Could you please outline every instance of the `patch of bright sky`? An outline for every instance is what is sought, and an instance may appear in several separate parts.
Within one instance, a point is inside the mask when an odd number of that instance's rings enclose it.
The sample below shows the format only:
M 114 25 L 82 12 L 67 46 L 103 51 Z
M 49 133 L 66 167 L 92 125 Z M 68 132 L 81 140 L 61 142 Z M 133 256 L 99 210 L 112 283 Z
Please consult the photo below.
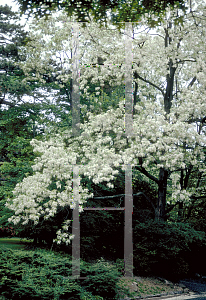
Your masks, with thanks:
M 20 11 L 18 2 L 13 0 L 1 0 L 0 3 L 0 5 L 5 6 L 3 5 L 7 5 L 11 7 L 12 7 L 12 11 L 16 12 Z M 32 18 L 31 16 L 28 20 L 27 18 L 24 14 L 22 17 L 21 15 L 21 22 L 20 20 L 21 25 L 24 25 L 25 26 L 25 30 L 29 30 L 28 29 L 29 22 L 33 19 Z

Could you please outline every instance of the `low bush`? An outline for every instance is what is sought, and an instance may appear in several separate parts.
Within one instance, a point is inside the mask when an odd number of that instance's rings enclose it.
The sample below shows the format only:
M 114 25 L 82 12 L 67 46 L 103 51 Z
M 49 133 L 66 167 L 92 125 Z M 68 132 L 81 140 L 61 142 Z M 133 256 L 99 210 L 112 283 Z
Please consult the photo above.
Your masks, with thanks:
M 103 297 L 103 299 L 116 299 L 117 289 L 116 282 L 117 284 L 117 278 L 119 278 L 121 273 L 119 272 L 117 267 L 109 262 L 106 261 L 102 258 L 92 265 L 89 269 L 84 267 L 83 272 L 84 276 L 87 276 L 87 279 L 83 280 L 81 284 L 84 287 L 90 292 L 99 296 Z
M 1 227 L 0 230 L 0 238 L 3 237 L 13 237 L 15 236 L 15 232 L 13 228 L 14 227 Z
M 205 243 L 205 232 L 197 231 L 188 224 L 184 223 L 170 223 L 151 220 L 143 223 L 136 223 L 133 234 L 134 250 L 134 259 L 135 273 L 139 275 L 155 275 L 167 278 L 172 280 L 176 280 L 191 275 L 192 267 L 192 257 L 190 253 L 199 247 L 201 248 Z
M 6 249 L 0 249 L 0 294 L 6 298 L 13 300 L 23 299 L 48 300 L 78 299 L 87 300 L 102 300 L 117 299 L 117 279 L 120 275 L 120 274 L 116 266 L 109 264 L 102 260 L 92 265 L 81 260 L 81 276 L 87 276 L 87 279 L 79 279 L 75 280 L 68 277 L 72 275 L 72 266 L 71 257 L 57 254 L 44 250 L 29 251 L 23 250 L 12 250 L 4 248 Z

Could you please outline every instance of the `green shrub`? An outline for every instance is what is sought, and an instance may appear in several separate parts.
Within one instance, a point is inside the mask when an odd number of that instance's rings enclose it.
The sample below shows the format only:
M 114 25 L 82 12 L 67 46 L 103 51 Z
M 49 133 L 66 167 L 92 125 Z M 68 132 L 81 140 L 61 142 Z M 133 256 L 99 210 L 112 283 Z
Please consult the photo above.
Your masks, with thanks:
M 83 261 L 80 262 L 81 270 L 81 276 L 87 276 L 89 279 L 79 279 L 75 280 L 68 277 L 72 275 L 72 266 L 71 257 L 56 254 L 45 250 L 39 251 L 12 250 L 4 248 L 6 249 L 0 249 L 0 294 L 11 300 L 26 299 L 50 300 L 53 299 L 57 300 L 70 299 L 91 300 L 116 299 L 117 287 L 117 279 L 120 274 L 116 266 L 108 263 L 102 260 L 92 265 Z
M 117 266 L 108 262 L 102 258 L 88 268 L 83 267 L 83 272 L 84 276 L 86 275 L 88 279 L 83 280 L 82 283 L 82 287 L 86 287 L 87 291 L 91 292 L 93 295 L 94 293 L 97 295 L 103 297 L 103 299 L 117 299 L 117 278 L 119 278 L 121 274 L 118 270 Z
M 0 227 L 0 237 L 11 237 L 15 236 L 15 229 L 14 231 L 13 227 Z
M 189 224 L 161 222 L 151 220 L 144 223 L 136 223 L 133 234 L 134 240 L 134 259 L 135 273 L 142 275 L 156 275 L 169 278 L 174 280 L 186 276 L 190 273 L 191 265 L 191 261 L 188 254 L 194 246 L 199 242 L 205 243 L 204 233 L 193 229 Z

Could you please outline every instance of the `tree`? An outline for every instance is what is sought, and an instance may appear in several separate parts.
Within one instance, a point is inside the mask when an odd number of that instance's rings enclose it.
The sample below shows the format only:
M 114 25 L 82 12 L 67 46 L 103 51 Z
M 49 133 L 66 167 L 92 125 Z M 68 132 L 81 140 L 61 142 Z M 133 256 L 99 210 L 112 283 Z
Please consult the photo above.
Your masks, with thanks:
M 71 122 L 71 118 L 68 117 L 67 103 L 59 104 L 60 101 L 64 100 L 67 96 L 67 88 L 62 89 L 49 78 L 45 77 L 45 85 L 37 81 L 31 81 L 27 80 L 21 66 L 27 57 L 26 44 L 31 41 L 31 39 L 23 26 L 19 24 L 20 18 L 19 13 L 13 12 L 9 6 L 0 6 L 0 55 L 1 59 L 0 68 L 0 103 L 2 109 L 7 109 L 11 107 L 18 107 L 17 110 L 21 107 L 22 111 L 24 110 L 25 114 L 30 115 L 31 125 L 33 128 L 33 134 L 36 134 L 37 127 L 41 127 L 47 128 L 59 124 L 56 120 L 57 120 L 61 118 L 62 125 L 68 126 Z M 56 98 L 57 103 L 53 102 L 51 98 Z M 24 97 L 27 95 L 31 100 L 29 101 Z M 50 98 L 48 99 L 48 91 Z M 55 121 L 53 121 L 55 115 Z
M 194 74 L 188 83 L 188 87 L 185 87 L 183 81 L 177 79 L 183 74 L 180 70 L 180 65 L 187 68 L 192 68 L 187 62 L 190 62 L 193 66 L 197 61 L 194 51 L 188 59 L 185 44 L 191 43 L 192 39 L 186 28 L 192 24 L 190 18 L 192 17 L 194 28 L 199 30 L 204 25 L 196 22 L 197 15 L 202 8 L 200 3 L 200 10 L 194 11 L 191 6 L 182 29 L 182 25 L 177 27 L 176 17 L 172 11 L 166 23 L 162 22 L 162 31 L 158 31 L 155 35 L 159 37 L 159 42 L 154 46 L 152 39 L 149 48 L 146 44 L 147 38 L 140 37 L 138 47 L 142 49 L 136 52 L 134 56 L 134 77 L 138 83 L 140 92 L 145 99 L 149 96 L 154 99 L 163 96 L 163 110 L 161 114 L 167 113 L 164 117 L 165 121 L 159 121 L 169 125 L 170 127 L 175 117 L 170 115 L 171 109 L 178 110 L 184 101 L 180 96 L 187 97 L 190 92 L 193 94 L 195 91 L 187 91 L 192 88 L 197 78 Z M 146 147 L 138 158 L 138 166 L 136 168 L 146 176 L 158 184 L 157 218 L 166 219 L 165 211 L 168 180 L 174 176 L 175 172 L 171 167 L 166 166 L 166 159 L 163 158 L 166 153 L 163 146 L 157 157 L 148 159 L 147 154 L 144 158 L 143 152 L 147 152 Z M 185 194 L 188 186 L 191 173 L 195 169 L 191 163 L 187 162 L 180 166 L 180 177 L 179 181 L 181 193 Z M 205 121 L 205 110 L 199 110 L 201 117 L 194 119 L 191 111 L 191 118 L 184 122 L 188 125 L 194 123 L 201 129 L 196 133 L 197 139 L 200 134 L 204 134 L 203 128 Z M 186 140 L 183 143 L 173 140 L 177 146 L 176 150 L 181 147 L 185 150 L 184 156 L 189 155 L 189 151 L 195 151 L 199 146 L 198 144 L 189 146 Z M 159 174 L 155 176 L 146 170 L 144 166 L 145 157 L 147 162 L 146 166 L 150 166 L 150 162 L 154 162 L 159 168 Z M 160 147 L 156 147 L 154 140 L 152 144 L 147 132 L 145 142 L 147 146 L 152 145 L 148 148 L 154 152 Z M 166 80 L 166 86 L 164 89 L 162 84 L 163 78 L 159 75 L 159 70 L 163 73 L 167 73 Z M 154 77 L 149 70 L 149 64 L 152 65 L 152 61 L 156 62 Z M 204 33 L 200 30 L 198 34 L 200 41 L 199 45 L 203 45 Z M 158 109 L 155 114 L 150 116 L 158 121 L 156 113 L 160 113 L 159 108 L 153 106 L 153 110 Z M 144 71 L 144 75 L 140 75 L 142 71 L 141 67 L 146 65 L 149 60 L 148 66 Z M 195 72 L 199 73 L 203 68 L 199 68 L 197 63 Z M 188 81 L 191 75 L 187 75 L 184 69 L 185 76 L 185 81 Z M 163 52 L 160 51 L 161 37 L 164 44 L 162 48 Z M 176 118 L 180 118 L 179 112 L 173 112 Z M 143 105 L 147 114 L 149 111 L 147 105 Z M 181 200 L 182 194 L 179 201 L 180 210 L 183 203 Z M 167 133 L 164 132 L 162 137 L 168 139 Z M 165 56 L 165 60 L 163 64 L 159 62 Z M 203 158 L 204 154 L 200 147 L 200 154 Z M 202 87 L 204 92 L 204 88 L 198 82 L 198 89 Z M 158 55 L 154 47 L 157 47 L 160 54 Z M 108 64 L 111 58 L 109 56 L 106 62 Z M 147 87 L 146 84 L 151 86 L 149 92 Z M 176 82 L 176 92 L 174 92 L 174 85 Z M 152 88 L 157 91 L 153 93 L 152 94 Z M 202 50 L 197 50 L 198 55 Z M 158 95 L 158 90 L 163 95 Z M 146 114 L 144 119 L 149 119 Z M 108 71 L 104 74 L 108 77 Z M 144 128 L 149 128 L 149 124 Z M 159 130 L 156 128 L 155 133 Z M 165 127 L 161 128 L 165 131 Z M 101 76 L 104 76 L 103 71 Z M 183 123 L 184 129 L 186 126 Z M 164 163 L 159 164 L 160 161 Z M 203 23 L 205 22 L 203 17 Z M 203 56 L 201 59 L 204 60 Z
M 15 107 L 11 107 L 9 110 L 5 110 L 1 111 L 0 132 L 0 139 L 1 143 L 0 148 L 1 155 L 0 168 L 0 172 L 1 176 L 0 181 L 0 224 L 4 226 L 8 224 L 8 217 L 12 217 L 12 212 L 5 208 L 5 203 L 7 198 L 13 196 L 12 191 L 18 182 L 22 181 L 24 177 L 34 174 L 31 166 L 33 163 L 35 156 L 30 142 L 33 137 L 33 133 L 32 129 L 29 125 L 29 118 L 24 115 L 24 111 Z M 42 135 L 39 134 L 35 137 L 37 138 Z
M 5 208 L 4 204 L 7 198 L 12 196 L 12 191 L 17 183 L 22 181 L 26 174 L 32 174 L 32 170 L 31 166 L 35 157 L 33 150 L 30 144 L 30 140 L 34 137 L 39 138 L 42 134 L 46 126 L 53 125 L 48 116 L 44 117 L 42 110 L 47 108 L 46 112 L 49 116 L 49 109 L 56 113 L 62 114 L 61 110 L 53 106 L 47 101 L 46 105 L 39 103 L 33 103 L 24 100 L 24 95 L 38 97 L 38 101 L 42 96 L 41 92 L 37 94 L 36 90 L 38 86 L 27 81 L 25 83 L 25 76 L 23 71 L 17 64 L 25 59 L 25 52 L 22 50 L 28 41 L 28 34 L 19 23 L 20 18 L 18 13 L 14 13 L 8 5 L 0 6 L 0 114 L 1 118 L 0 123 L 0 191 L 0 221 L 1 225 L 6 225 L 8 217 L 12 215 L 11 211 Z M 22 51 L 20 52 L 20 47 Z
M 72 57 L 74 49 L 72 49 L 72 38 L 73 26 L 66 14 L 61 13 L 57 15 L 51 16 L 46 20 L 44 17 L 38 21 L 34 20 L 30 26 L 29 39 L 26 46 L 23 50 L 26 54 L 26 58 L 24 62 L 19 62 L 19 67 L 23 69 L 26 77 L 25 81 L 41 86 L 41 89 L 44 88 L 45 97 L 43 99 L 44 103 L 47 102 L 46 98 L 53 97 L 56 107 L 61 108 L 70 121 L 67 125 L 71 124 L 72 92 Z M 85 87 L 82 81 L 81 96 L 80 94 L 81 112 L 82 112 L 81 119 L 82 123 L 88 110 L 97 113 L 106 110 L 110 104 L 117 106 L 119 94 L 125 90 L 122 82 L 117 84 L 114 80 L 113 85 L 108 81 L 115 77 L 112 73 L 109 78 L 104 78 L 104 86 L 99 87 L 99 82 L 93 83 L 92 73 L 87 79 Z M 81 68 L 81 76 L 86 72 L 85 67 L 89 64 L 96 66 L 97 62 L 100 68 L 104 64 L 105 56 L 99 58 L 97 51 L 95 51 L 91 61 L 89 57 L 93 51 L 94 43 L 98 43 L 98 38 L 95 34 L 95 25 L 93 24 L 89 31 L 85 28 L 80 37 L 81 49 L 80 53 L 82 65 Z M 111 31 L 106 32 L 105 41 L 108 36 L 111 40 Z M 110 102 L 112 93 L 113 103 L 108 104 L 108 98 Z M 86 46 L 91 50 L 85 51 Z M 117 40 L 119 35 L 115 33 Z M 86 95 L 86 89 L 90 90 Z M 94 72 L 98 72 L 98 68 Z M 120 90 L 120 84 L 122 85 Z
M 20 19 L 19 14 L 12 12 L 11 8 L 7 5 L 4 6 L 0 6 L 0 55 L 1 59 L 0 66 L 0 104 L 6 105 L 10 107 L 14 106 L 17 101 L 19 101 L 22 96 L 23 95 L 28 92 L 28 87 L 22 80 L 24 77 L 24 73 L 19 67 L 15 66 L 15 62 L 24 59 L 20 56 L 18 51 L 21 46 L 25 45 L 25 41 L 27 33 L 23 30 L 23 26 L 18 23 Z
M 93 0 L 85 1 L 64 1 L 66 2 L 58 1 L 44 1 L 34 0 L 30 1 L 26 0 L 19 0 L 15 1 L 18 2 L 22 13 L 28 13 L 28 15 L 34 14 L 41 17 L 43 16 L 47 16 L 53 11 L 64 9 L 69 17 L 74 16 L 76 21 L 81 22 L 90 22 L 93 17 L 95 22 L 103 23 L 107 23 L 109 18 L 109 13 L 113 23 L 120 27 L 122 26 L 117 22 L 138 22 L 142 16 L 146 13 L 154 13 L 155 15 L 160 17 L 167 7 L 168 6 L 174 7 L 177 3 L 180 8 L 184 8 L 185 1 L 181 0 L 177 1 L 171 0 L 162 0 L 158 1 L 148 0 L 136 1 L 138 0 L 128 1 L 113 1 L 109 0 L 97 2 Z
M 56 214 L 58 207 L 70 206 L 71 208 L 75 206 L 72 196 L 72 165 L 78 164 L 80 177 L 87 176 L 96 184 L 103 182 L 109 187 L 113 187 L 112 182 L 118 172 L 118 167 L 125 169 L 125 165 L 130 164 L 147 178 L 155 183 L 158 188 L 156 208 L 156 220 L 166 220 L 166 211 L 181 203 L 185 206 L 190 205 L 193 194 L 198 192 L 193 181 L 193 170 L 205 178 L 205 118 L 206 114 L 205 105 L 205 43 L 204 39 L 205 29 L 205 3 L 198 1 L 195 8 L 191 8 L 184 16 L 182 25 L 176 23 L 176 16 L 174 11 L 169 11 L 166 19 L 156 29 L 156 33 L 150 32 L 139 33 L 134 41 L 133 54 L 133 71 L 135 80 L 138 84 L 138 99 L 133 117 L 133 133 L 125 137 L 124 124 L 124 102 L 120 101 L 118 109 L 110 107 L 106 112 L 95 115 L 88 113 L 88 121 L 81 125 L 81 135 L 73 138 L 70 130 L 62 135 L 58 135 L 45 142 L 31 141 L 35 151 L 43 154 L 37 160 L 33 167 L 35 174 L 24 179 L 22 183 L 17 185 L 14 191 L 15 197 L 13 201 L 8 201 L 7 206 L 17 213 L 9 219 L 15 223 L 27 224 L 31 220 L 37 225 L 41 216 L 48 219 Z M 92 74 L 95 82 L 104 82 L 104 78 L 111 78 L 111 82 L 121 83 L 124 76 L 124 41 L 120 32 L 112 36 L 114 42 L 109 44 L 110 49 L 109 54 L 105 55 L 106 44 L 104 30 L 90 26 L 92 31 L 104 41 L 97 47 L 96 43 L 91 44 L 91 55 L 93 46 L 105 57 L 105 66 L 111 67 L 96 69 L 88 67 L 82 76 L 83 85 L 87 85 L 87 80 Z M 70 242 L 68 231 L 69 219 L 63 227 L 63 233 L 60 229 L 57 233 L 57 242 Z M 80 206 L 91 196 L 87 189 L 80 185 Z M 111 60 L 119 64 L 111 66 Z M 88 57 L 92 60 L 88 48 Z M 117 44 L 116 36 L 120 37 Z

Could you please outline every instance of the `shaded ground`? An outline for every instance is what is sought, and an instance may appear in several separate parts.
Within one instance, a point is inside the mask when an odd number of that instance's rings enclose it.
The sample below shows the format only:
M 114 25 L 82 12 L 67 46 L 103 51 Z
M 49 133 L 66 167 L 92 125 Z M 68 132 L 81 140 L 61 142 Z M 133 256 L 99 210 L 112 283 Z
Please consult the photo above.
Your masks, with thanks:
M 203 279 L 196 280 L 190 279 L 186 279 L 188 280 L 181 280 L 180 283 L 183 284 L 189 289 L 196 293 L 205 293 L 206 291 L 206 281 L 205 283 Z
M 134 277 L 134 280 L 129 280 L 125 278 L 121 278 L 121 282 L 123 282 L 125 286 L 129 288 L 130 292 L 134 295 L 121 295 L 121 299 L 125 299 L 129 296 L 130 300 L 136 297 L 148 297 L 148 300 L 153 299 L 155 298 L 151 297 L 148 296 L 152 295 L 160 295 L 154 299 L 173 299 L 177 300 L 182 299 L 187 300 L 191 299 L 200 300 L 206 299 L 206 282 L 202 279 L 197 280 L 191 279 L 179 280 L 178 284 L 174 284 L 166 280 L 163 282 L 155 278 L 143 277 Z M 190 296 L 185 296 L 189 291 L 192 295 Z M 134 283 L 136 280 L 136 284 Z M 173 298 L 172 296 L 173 293 Z
M 182 293 L 185 289 L 177 284 L 170 282 L 166 280 L 160 280 L 156 278 L 150 277 L 134 277 L 131 279 L 123 277 L 119 280 L 119 284 L 123 284 L 124 287 L 129 288 L 131 295 L 121 294 L 119 294 L 123 300 L 125 298 L 128 296 L 132 298 L 133 297 L 142 297 L 152 295 L 163 294 L 167 295 L 168 294 L 178 294 Z

